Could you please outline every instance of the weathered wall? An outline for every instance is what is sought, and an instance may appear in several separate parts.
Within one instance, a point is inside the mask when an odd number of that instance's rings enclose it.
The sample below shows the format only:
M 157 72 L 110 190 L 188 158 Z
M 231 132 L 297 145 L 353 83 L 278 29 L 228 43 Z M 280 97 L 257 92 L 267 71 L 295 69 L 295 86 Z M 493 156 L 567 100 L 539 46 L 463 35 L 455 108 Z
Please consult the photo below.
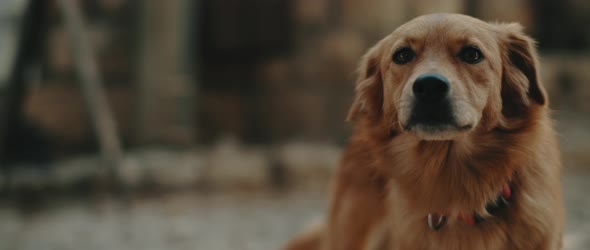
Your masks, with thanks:
M 533 1 L 444 1 L 424 0 L 414 1 L 392 0 L 296 0 L 274 1 L 260 0 L 255 2 L 233 1 L 233 5 L 214 2 L 201 6 L 182 5 L 183 1 L 97 1 L 87 5 L 90 33 L 98 52 L 101 67 L 124 140 L 138 144 L 153 143 L 180 145 L 215 142 L 220 136 L 229 134 L 249 143 L 274 143 L 296 139 L 301 140 L 343 143 L 346 139 L 350 128 L 344 120 L 353 92 L 356 66 L 361 55 L 378 40 L 399 25 L 417 15 L 434 12 L 467 12 L 490 21 L 518 21 L 527 26 L 527 32 L 534 33 L 539 30 Z M 52 24 L 47 43 L 45 78 L 27 97 L 27 116 L 52 133 L 60 144 L 74 145 L 90 141 L 92 136 L 82 101 L 78 94 L 68 42 L 59 21 L 59 13 L 51 8 Z M 544 52 L 542 75 L 555 108 L 578 112 L 590 112 L 590 106 L 586 100 L 590 97 L 588 68 L 590 64 L 590 47 L 583 50 L 544 50 L 544 41 L 539 45 Z M 584 1 L 568 2 L 572 17 L 582 17 L 588 7 Z M 582 39 L 590 30 L 577 29 Z

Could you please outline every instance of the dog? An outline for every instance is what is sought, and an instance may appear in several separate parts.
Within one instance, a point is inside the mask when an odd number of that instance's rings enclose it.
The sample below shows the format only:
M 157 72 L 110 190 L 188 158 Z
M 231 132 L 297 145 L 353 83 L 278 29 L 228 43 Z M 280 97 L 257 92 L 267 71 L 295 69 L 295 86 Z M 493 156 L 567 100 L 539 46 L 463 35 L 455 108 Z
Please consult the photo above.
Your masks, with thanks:
M 353 132 L 337 170 L 328 211 L 324 222 L 289 242 L 285 248 L 291 250 L 432 249 L 561 249 L 565 214 L 562 198 L 560 153 L 549 110 L 547 96 L 539 78 L 539 65 L 534 41 L 523 33 L 523 28 L 517 23 L 489 23 L 462 14 L 431 14 L 418 17 L 402 25 L 371 48 L 361 60 L 354 99 L 346 120 L 354 122 Z

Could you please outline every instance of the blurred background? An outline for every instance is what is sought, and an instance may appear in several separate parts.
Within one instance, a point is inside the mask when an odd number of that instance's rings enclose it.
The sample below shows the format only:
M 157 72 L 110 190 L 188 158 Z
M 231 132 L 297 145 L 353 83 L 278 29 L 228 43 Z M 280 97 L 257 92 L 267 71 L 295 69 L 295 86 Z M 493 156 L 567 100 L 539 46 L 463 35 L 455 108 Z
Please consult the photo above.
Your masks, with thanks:
M 548 0 L 446 0 L 201 0 L 144 1 L 130 0 L 1 0 L 0 5 L 0 249 L 279 249 L 282 244 L 325 210 L 331 173 L 337 164 L 352 127 L 343 121 L 353 96 L 354 72 L 359 58 L 369 47 L 400 25 L 418 15 L 435 12 L 465 13 L 489 21 L 519 21 L 540 44 L 542 77 L 550 98 L 558 129 L 566 168 L 563 179 L 568 215 L 565 249 L 590 249 L 590 198 L 585 194 L 590 187 L 590 101 L 590 2 L 581 0 L 552 1 Z

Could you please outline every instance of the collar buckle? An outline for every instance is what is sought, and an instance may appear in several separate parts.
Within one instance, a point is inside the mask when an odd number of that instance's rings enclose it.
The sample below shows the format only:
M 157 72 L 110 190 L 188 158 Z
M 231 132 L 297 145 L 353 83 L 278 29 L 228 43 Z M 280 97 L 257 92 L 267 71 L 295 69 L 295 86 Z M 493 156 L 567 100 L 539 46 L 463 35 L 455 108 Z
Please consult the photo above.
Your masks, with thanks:
M 429 228 L 434 231 L 437 231 L 446 225 L 447 219 L 448 218 L 444 215 L 436 213 L 430 213 L 429 215 L 428 213 L 427 219 Z

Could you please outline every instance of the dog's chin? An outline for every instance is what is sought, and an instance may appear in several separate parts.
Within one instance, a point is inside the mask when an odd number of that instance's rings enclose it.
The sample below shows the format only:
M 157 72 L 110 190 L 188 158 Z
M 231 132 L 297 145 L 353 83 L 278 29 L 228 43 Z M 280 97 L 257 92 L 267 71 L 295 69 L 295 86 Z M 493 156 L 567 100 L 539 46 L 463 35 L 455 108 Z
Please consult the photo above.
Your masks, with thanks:
M 444 125 L 434 125 L 420 124 L 416 124 L 405 128 L 406 132 L 412 133 L 417 137 L 422 140 L 431 141 L 445 141 L 454 140 L 466 134 L 471 130 L 471 126 L 467 125 L 468 126 Z

